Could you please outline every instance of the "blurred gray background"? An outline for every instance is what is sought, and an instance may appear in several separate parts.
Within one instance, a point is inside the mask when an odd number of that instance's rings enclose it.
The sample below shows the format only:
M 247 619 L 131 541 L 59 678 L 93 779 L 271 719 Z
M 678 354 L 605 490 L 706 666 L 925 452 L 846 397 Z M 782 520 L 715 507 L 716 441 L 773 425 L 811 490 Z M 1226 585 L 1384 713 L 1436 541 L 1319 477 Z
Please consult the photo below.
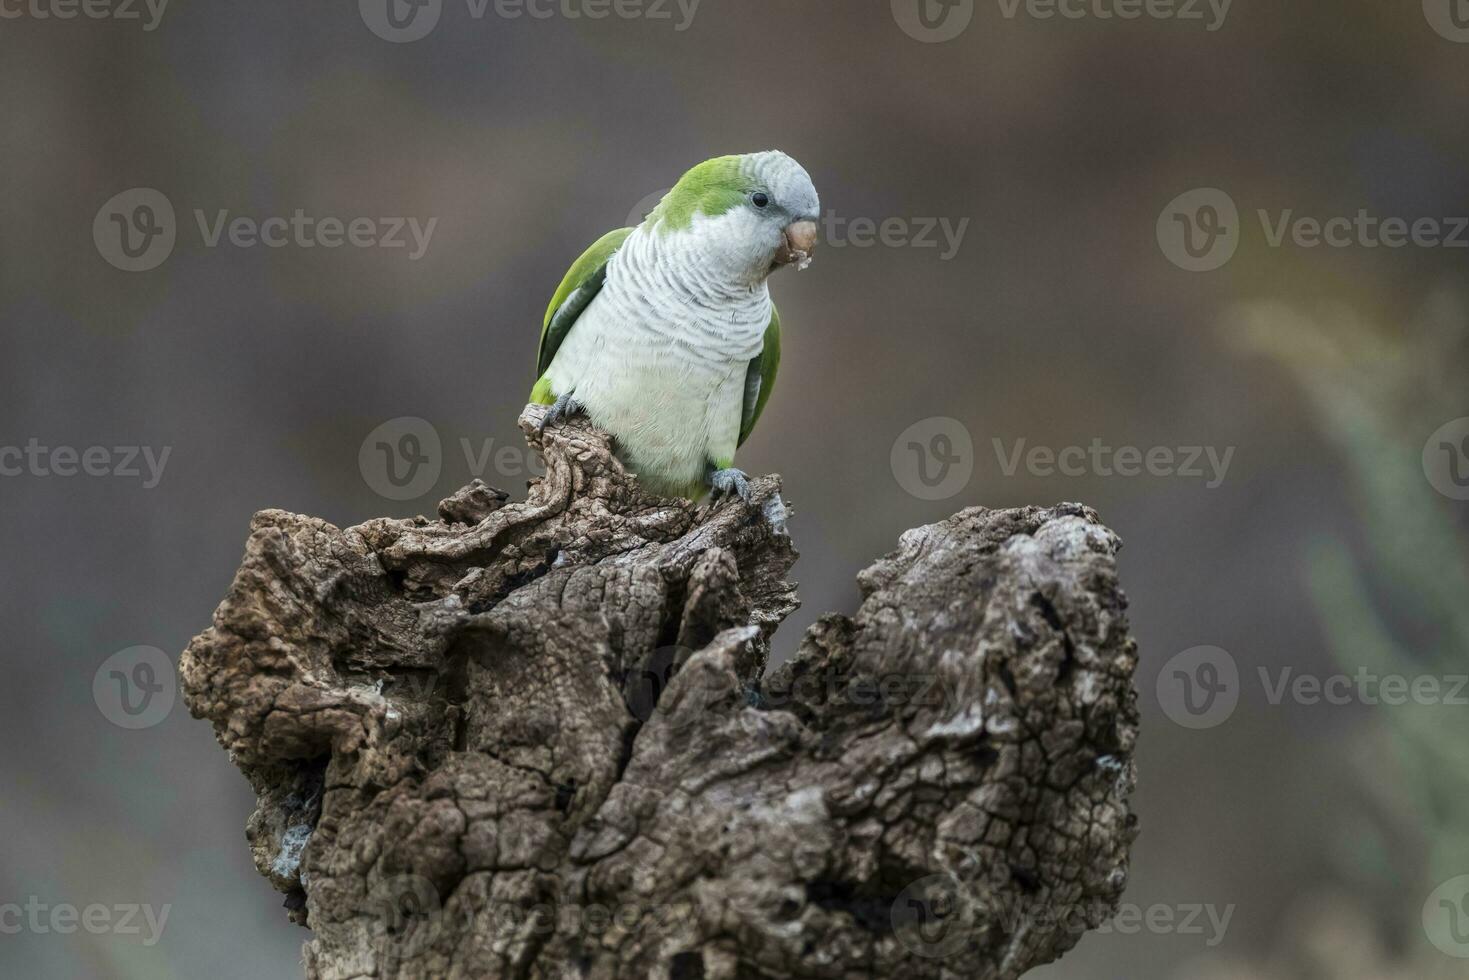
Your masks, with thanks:
M 528 392 L 543 305 L 573 257 L 695 162 L 722 153 L 784 148 L 810 169 L 831 218 L 814 268 L 773 282 L 786 325 L 781 383 L 740 465 L 785 476 L 804 607 L 777 637 L 782 658 L 821 612 L 856 608 L 854 576 L 909 528 L 969 507 L 1086 501 L 1127 541 L 1121 565 L 1141 654 L 1140 826 L 1127 902 L 1156 924 L 1091 935 L 1043 978 L 1469 977 L 1469 933 L 1424 924 L 1440 885 L 1459 902 L 1469 868 L 1463 753 L 1469 706 L 1272 701 L 1258 674 L 1450 676 L 1469 659 L 1462 601 L 1469 507 L 1423 460 L 1440 452 L 1435 430 L 1469 413 L 1462 248 L 1373 246 L 1354 228 L 1341 247 L 1271 240 L 1257 214 L 1439 221 L 1468 214 L 1469 13 L 1458 0 L 1235 2 L 1225 15 L 1110 17 L 1120 0 L 1087 0 L 1078 19 L 994 0 L 928 7 L 930 32 L 912 0 L 719 0 L 624 7 L 596 20 L 597 0 L 541 0 L 542 18 L 446 0 L 425 37 L 396 40 L 380 3 L 188 0 L 64 20 L 65 0 L 0 0 L 0 610 L 7 633 L 0 711 L 0 976 L 248 979 L 299 976 L 300 931 L 251 864 L 242 829 L 254 797 L 204 725 L 159 692 L 146 727 L 108 703 L 113 655 L 144 645 L 176 658 L 228 589 L 254 510 L 281 507 L 349 525 L 374 516 L 424 513 L 472 476 L 523 494 L 525 461 L 515 420 Z M 427 249 L 209 243 L 195 219 L 292 217 L 437 219 Z M 1023 445 L 1234 450 L 1223 480 L 1086 466 L 1075 476 L 1002 459 Z M 401 417 L 423 418 L 440 438 L 438 482 L 411 500 L 386 500 L 358 456 L 370 431 Z M 1174 723 L 1165 664 L 1200 645 L 1224 650 L 1240 674 L 1234 713 L 1204 729 Z M 19 924 L 24 904 L 170 907 L 161 936 Z M 113 215 L 140 220 L 133 188 L 156 190 L 175 211 L 173 251 L 148 271 L 125 271 Z M 1219 268 L 1195 273 L 1169 230 L 1192 228 L 1201 244 L 1216 213 Z M 913 440 L 959 467 L 938 498 L 921 488 Z M 155 481 L 141 452 L 130 477 L 119 446 L 169 454 Z M 1239 218 L 1183 197 L 1201 187 L 1224 192 Z M 95 475 L 61 476 L 93 445 Z

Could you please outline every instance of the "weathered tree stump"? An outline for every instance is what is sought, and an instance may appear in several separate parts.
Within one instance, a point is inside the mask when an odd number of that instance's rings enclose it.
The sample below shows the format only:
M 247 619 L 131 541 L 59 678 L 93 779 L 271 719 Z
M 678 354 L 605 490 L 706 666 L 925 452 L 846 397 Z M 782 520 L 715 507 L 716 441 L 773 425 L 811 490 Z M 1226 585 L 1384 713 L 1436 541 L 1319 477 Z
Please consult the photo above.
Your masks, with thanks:
M 859 575 L 864 601 L 854 617 L 830 615 L 811 628 L 792 662 L 765 672 L 771 634 L 797 603 L 776 477 L 755 481 L 755 501 L 696 505 L 645 496 L 612 455 L 606 437 L 576 422 L 536 434 L 532 407 L 521 422 L 548 469 L 520 504 L 476 482 L 439 506 L 439 521 L 378 519 L 350 529 L 275 510 L 256 514 L 242 565 L 210 628 L 191 643 L 180 664 L 185 694 L 259 794 L 246 831 L 258 867 L 285 896 L 290 917 L 313 930 L 303 953 L 308 977 L 754 978 L 775 977 L 1013 977 L 1059 956 L 1112 913 L 1126 882 L 1138 717 L 1131 680 L 1136 660 L 1114 562 L 1120 542 L 1085 506 L 968 511 L 904 534 L 897 550 Z

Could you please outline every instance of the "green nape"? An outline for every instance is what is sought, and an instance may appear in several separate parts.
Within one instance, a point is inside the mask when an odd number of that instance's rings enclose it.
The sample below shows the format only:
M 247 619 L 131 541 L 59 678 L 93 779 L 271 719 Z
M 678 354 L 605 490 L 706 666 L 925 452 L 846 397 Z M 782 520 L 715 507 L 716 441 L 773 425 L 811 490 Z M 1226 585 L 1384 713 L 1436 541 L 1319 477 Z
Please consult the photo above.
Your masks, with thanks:
M 553 405 L 557 399 L 552 391 L 549 376 L 543 376 L 533 387 L 529 399 L 531 404 L 546 405 Z
M 685 230 L 691 227 L 696 212 L 712 217 L 724 214 L 742 204 L 747 194 L 757 189 L 757 183 L 746 167 L 746 158 L 742 156 L 723 156 L 706 161 L 688 171 L 651 214 L 661 232 Z

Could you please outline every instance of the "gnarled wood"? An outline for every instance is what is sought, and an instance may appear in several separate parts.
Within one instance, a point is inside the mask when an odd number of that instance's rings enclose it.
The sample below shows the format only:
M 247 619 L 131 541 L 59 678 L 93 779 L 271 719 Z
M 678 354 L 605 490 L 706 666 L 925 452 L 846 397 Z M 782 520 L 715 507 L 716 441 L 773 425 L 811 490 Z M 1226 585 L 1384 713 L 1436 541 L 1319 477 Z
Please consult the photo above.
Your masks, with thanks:
M 247 830 L 257 866 L 285 894 L 290 916 L 313 930 L 304 953 L 308 977 L 754 978 L 759 977 L 1012 977 L 1057 957 L 1111 913 L 1126 881 L 1137 715 L 1131 679 L 1136 662 L 1114 564 L 1119 541 L 1087 507 L 972 509 L 903 535 L 898 549 L 858 576 L 865 600 L 854 617 L 828 615 L 810 630 L 794 660 L 766 674 L 770 635 L 797 604 L 776 477 L 754 481 L 754 501 L 697 505 L 648 497 L 614 459 L 605 436 L 577 423 L 535 431 L 541 409 L 529 408 L 521 424 L 548 467 L 522 504 L 477 483 L 441 504 L 439 521 L 379 519 L 343 531 L 321 520 L 269 510 L 256 515 L 236 580 L 208 628 L 184 652 L 180 673 L 192 713 L 207 720 L 260 796 Z

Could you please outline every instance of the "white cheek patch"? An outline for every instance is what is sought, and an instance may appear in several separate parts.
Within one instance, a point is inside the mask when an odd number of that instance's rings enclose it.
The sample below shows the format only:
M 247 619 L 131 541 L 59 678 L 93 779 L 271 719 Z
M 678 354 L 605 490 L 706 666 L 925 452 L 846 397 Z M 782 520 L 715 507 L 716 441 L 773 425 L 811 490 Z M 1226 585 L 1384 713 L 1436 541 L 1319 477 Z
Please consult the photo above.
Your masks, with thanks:
M 704 255 L 715 265 L 730 269 L 758 269 L 768 263 L 769 257 L 778 245 L 774 231 L 762 218 L 747 207 L 739 206 L 722 215 L 710 216 L 696 213 L 691 227 L 684 234 L 688 235 L 695 251 Z

